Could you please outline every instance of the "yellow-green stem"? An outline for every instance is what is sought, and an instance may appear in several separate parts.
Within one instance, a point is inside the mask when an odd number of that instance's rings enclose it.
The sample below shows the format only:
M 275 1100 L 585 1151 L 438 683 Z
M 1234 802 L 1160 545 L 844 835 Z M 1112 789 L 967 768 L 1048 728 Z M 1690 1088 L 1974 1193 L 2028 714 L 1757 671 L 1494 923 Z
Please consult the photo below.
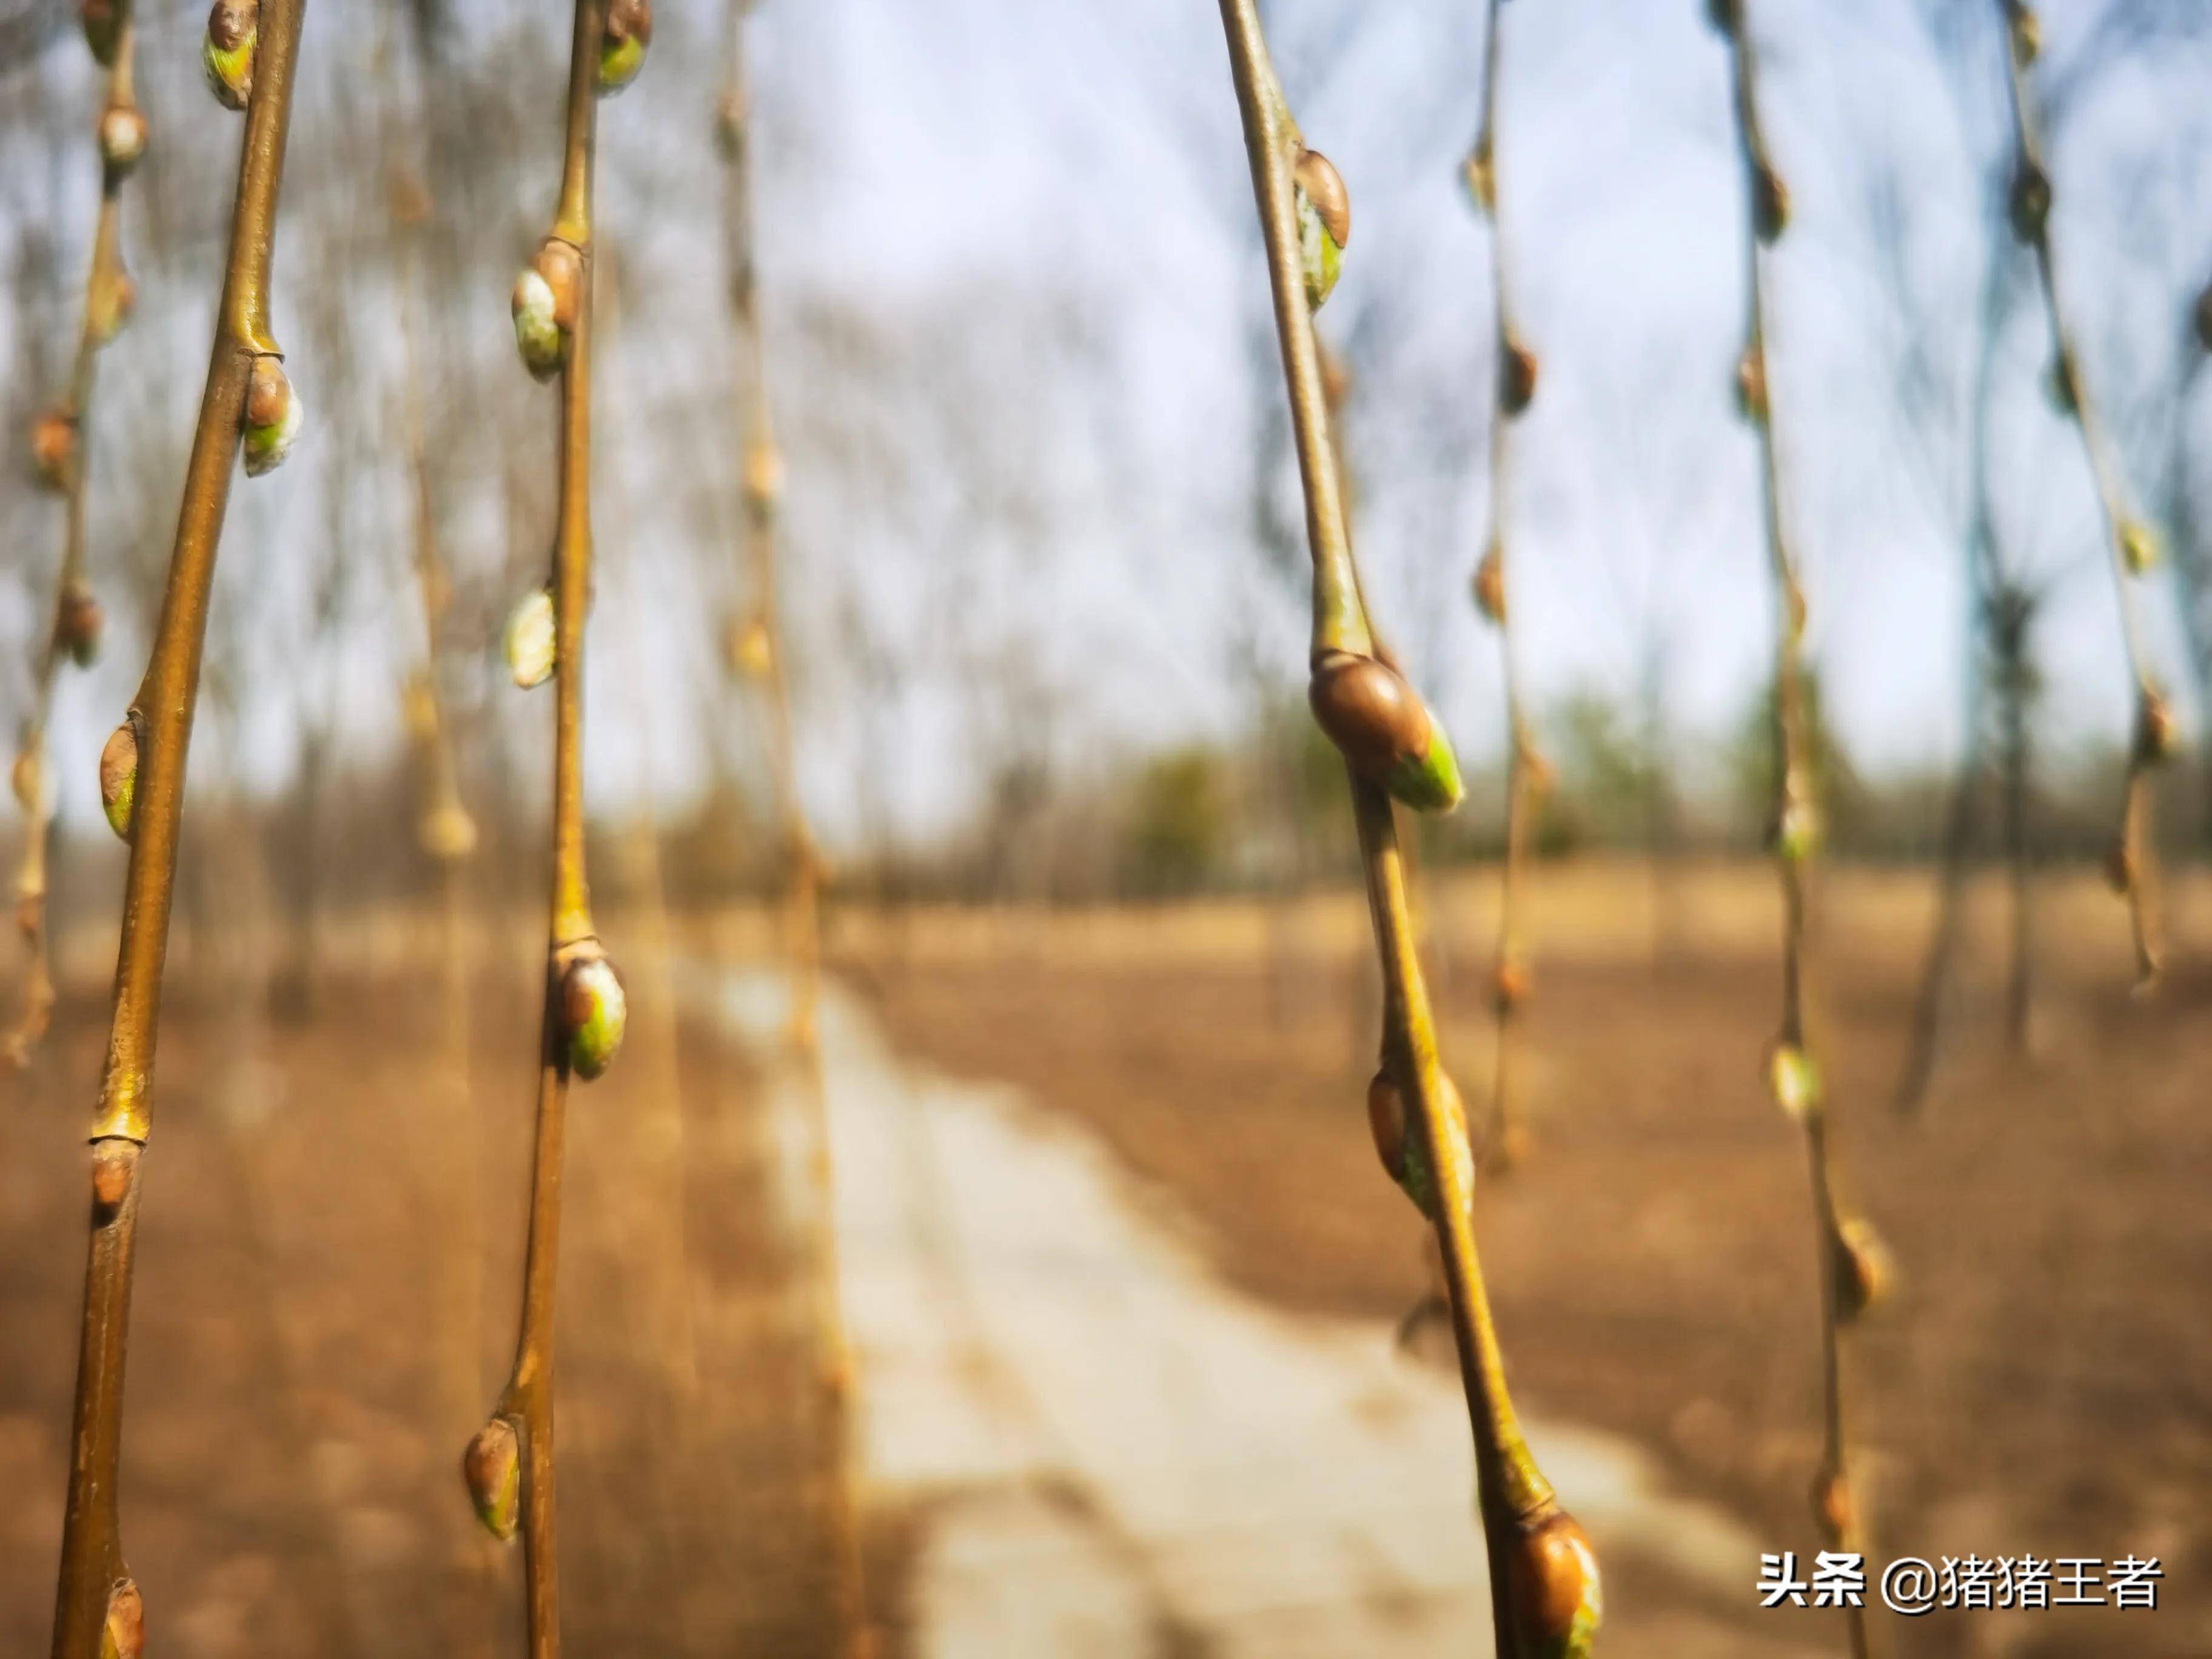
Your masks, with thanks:
M 1766 369 L 1769 316 L 1764 243 L 1757 199 L 1762 177 L 1777 179 L 1759 115 L 1756 51 L 1747 4 L 1740 0 L 1730 36 L 1737 135 L 1749 209 L 1747 237 L 1747 343 L 1765 380 L 1768 410 L 1759 428 L 1763 517 L 1777 605 L 1775 671 L 1776 860 L 1784 905 L 1780 1041 L 1812 1054 L 1806 982 L 1809 950 L 1808 877 L 1813 854 L 1810 836 L 1793 836 L 1787 817 L 1794 803 L 1800 812 L 1811 811 L 1816 763 L 1808 730 L 1802 653 L 1806 599 L 1787 531 L 1775 438 L 1774 385 Z M 1841 1325 L 1829 1247 L 1836 1216 L 1835 1176 L 1824 1108 L 1816 1098 L 1802 1115 L 1819 1274 L 1826 1471 L 1849 1488 L 1850 1466 Z M 1863 1607 L 1846 1609 L 1847 1636 L 1854 1659 L 1866 1659 L 1869 1638 Z M 1856 1504 L 1851 1504 L 1846 1534 L 1857 1531 Z
M 821 1372 L 817 1384 L 831 1462 L 829 1505 L 839 1628 L 845 1659 L 865 1659 L 874 1649 L 868 1618 L 850 1427 L 853 1368 L 842 1316 L 835 1209 L 835 1181 L 819 1028 L 821 990 L 820 861 L 799 784 L 783 635 L 776 596 L 776 502 L 764 490 L 744 513 L 747 574 L 753 592 L 753 616 L 767 640 L 765 684 L 773 784 L 787 860 L 785 939 L 791 985 L 790 1039 L 806 1079 L 813 1213 L 805 1232 Z M 749 164 L 751 148 L 741 131 L 732 152 L 726 191 L 732 303 L 749 382 L 741 404 L 742 440 L 749 452 L 774 454 L 774 438 L 755 278 L 756 241 Z M 731 67 L 723 101 L 740 123 L 750 118 L 744 34 L 750 0 L 732 0 L 729 15 Z
M 74 429 L 74 441 L 61 481 L 64 497 L 63 550 L 55 580 L 49 628 L 36 657 L 32 708 L 21 733 L 19 752 L 28 757 L 35 781 L 33 799 L 25 804 L 27 821 L 16 884 L 17 918 L 28 955 L 22 1010 L 4 1045 L 12 1062 L 24 1065 L 48 1028 L 55 995 L 52 975 L 48 895 L 53 796 L 47 777 L 45 735 L 63 648 L 62 634 L 69 596 L 82 579 L 86 551 L 86 486 L 88 470 L 88 420 L 97 356 L 103 342 L 94 316 L 99 295 L 122 275 L 119 257 L 119 194 L 127 169 L 103 164 L 101 196 L 85 284 L 79 334 L 63 413 Z M 101 110 L 131 107 L 135 23 L 129 0 L 118 0 L 115 44 Z
M 118 1510 L 121 1409 L 141 1152 L 151 1126 L 149 1095 L 181 821 L 186 756 L 204 651 L 208 601 L 253 359 L 276 351 L 266 328 L 266 287 L 304 0 L 262 0 L 254 89 L 246 112 L 223 295 L 187 471 L 167 580 L 148 668 L 131 708 L 142 720 L 136 813 L 125 886 L 110 1041 L 92 1132 L 94 1192 L 52 1652 L 55 1659 L 96 1659 L 110 1588 L 125 1572 Z
M 1498 1654 L 1521 1659 L 1528 1621 L 1512 1604 L 1516 1576 L 1507 1566 L 1515 1531 L 1559 1512 L 1555 1496 L 1531 1459 L 1514 1413 L 1482 1278 L 1454 1114 L 1448 1109 L 1433 1019 L 1419 964 L 1393 811 L 1386 793 L 1347 769 L 1384 991 L 1383 1062 L 1401 1082 L 1437 1186 L 1435 1220 L 1474 1444 L 1478 1489 L 1492 1575 L 1493 1632 Z M 1263 234 L 1307 506 L 1316 596 L 1313 650 L 1370 650 L 1374 637 L 1358 596 L 1311 315 L 1300 270 L 1291 171 L 1302 146 L 1269 61 L 1254 0 L 1220 0 Z
M 583 265 L 568 356 L 561 374 L 558 451 L 559 492 L 552 574 L 556 631 L 552 867 L 548 953 L 523 1304 L 515 1361 L 495 1413 L 513 1421 L 522 1441 L 521 1524 L 525 1559 L 527 1650 L 532 1659 L 554 1659 L 560 1649 L 554 1480 L 554 1327 L 569 1054 L 559 1018 L 561 949 L 592 934 L 584 855 L 581 734 L 583 649 L 591 581 L 590 465 L 590 368 L 593 250 L 591 215 L 595 135 L 595 69 L 602 27 L 602 0 L 575 0 L 566 115 L 564 168 L 554 234 L 577 249 Z
M 2097 495 L 2119 610 L 2123 640 L 2137 699 L 2155 692 L 2156 681 L 2140 610 L 2140 597 L 2123 538 L 2130 518 L 2120 465 L 2109 441 L 2068 325 L 2049 229 L 2051 208 L 2046 204 L 2029 238 L 2041 284 L 2057 373 L 2063 377 Z M 2118 839 L 2130 874 L 2125 886 L 2139 988 L 2153 986 L 2160 975 L 2163 953 L 2156 904 L 2149 768 L 2156 762 L 2138 745 L 2131 748 Z M 2008 0 L 1996 0 L 2001 31 L 2005 41 L 2009 99 L 2014 121 L 2015 176 L 2028 168 L 2050 179 L 2029 80 L 2029 57 L 2022 50 L 2025 36 L 2014 24 Z

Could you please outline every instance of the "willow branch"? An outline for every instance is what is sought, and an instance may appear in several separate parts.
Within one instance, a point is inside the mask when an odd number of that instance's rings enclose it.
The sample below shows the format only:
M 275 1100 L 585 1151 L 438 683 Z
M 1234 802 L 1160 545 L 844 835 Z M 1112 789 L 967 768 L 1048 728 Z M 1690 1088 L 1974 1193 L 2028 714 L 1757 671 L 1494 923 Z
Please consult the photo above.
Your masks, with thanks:
M 819 1034 L 822 861 L 816 847 L 799 784 L 784 636 L 777 597 L 777 526 L 785 473 L 771 421 L 757 285 L 757 235 L 752 209 L 750 113 L 744 36 L 751 0 L 733 0 L 728 13 L 729 67 L 717 119 L 725 168 L 725 217 L 733 318 L 739 343 L 745 574 L 752 592 L 749 611 L 732 629 L 732 667 L 758 680 L 764 696 L 774 791 L 786 858 L 785 939 L 793 1006 L 787 1032 L 808 1089 L 813 1212 L 805 1230 L 819 1357 L 818 1398 L 832 1462 L 829 1499 L 837 1616 L 843 1652 L 852 1659 L 872 1653 L 853 1467 L 850 1419 L 853 1372 L 842 1316 L 835 1220 L 835 1187 Z
M 267 0 L 259 7 L 252 93 L 248 103 L 224 287 L 165 591 L 149 665 L 125 724 L 108 744 L 118 783 L 129 761 L 122 821 L 131 838 L 109 1045 L 98 1107 L 91 1130 L 93 1193 L 84 1306 L 52 1652 L 57 1659 L 94 1659 L 119 1610 L 137 1626 L 137 1590 L 128 1588 L 118 1515 L 121 1407 L 142 1152 L 151 1126 L 150 1097 L 161 989 L 174 884 L 186 758 L 204 649 L 209 596 L 234 460 L 244 440 L 250 466 L 267 423 L 249 422 L 266 396 L 276 350 L 267 330 L 266 293 L 303 0 Z M 296 429 L 296 408 L 287 397 L 281 424 Z
M 581 726 L 585 629 L 591 589 L 590 406 L 593 248 L 592 214 L 597 97 L 625 86 L 640 65 L 652 20 L 641 0 L 575 0 L 565 116 L 564 164 L 556 213 L 550 233 L 515 288 L 517 343 L 533 376 L 560 379 L 557 514 L 550 586 L 549 668 L 555 684 L 552 867 L 544 1015 L 522 1308 L 515 1360 L 490 1420 L 470 1444 L 463 1466 L 480 1515 L 496 1536 L 523 1534 L 528 1651 L 534 1659 L 553 1659 L 560 1647 L 555 1513 L 553 1347 L 565 1122 L 570 1074 L 593 1079 L 613 1060 L 628 1020 L 625 991 L 592 927 L 585 864 Z M 517 678 L 533 684 L 545 676 L 517 668 Z
M 1321 228 L 1339 246 L 1350 222 L 1334 173 L 1305 149 L 1271 67 L 1255 0 L 1222 0 L 1221 9 L 1263 234 L 1308 514 L 1315 596 L 1313 642 L 1315 713 L 1346 755 L 1384 994 L 1382 1069 L 1370 1091 L 1370 1109 L 1386 1166 L 1430 1215 L 1440 1247 L 1474 1447 L 1478 1492 L 1491 1568 L 1496 1650 L 1509 1659 L 1587 1652 L 1598 1616 L 1596 1573 L 1586 1544 L 1534 1462 L 1517 1423 L 1484 1285 L 1472 1220 L 1472 1168 L 1462 1111 L 1440 1060 L 1433 1016 L 1417 954 L 1391 796 L 1404 790 L 1403 744 L 1377 744 L 1383 736 L 1403 738 L 1405 707 L 1430 720 L 1403 682 L 1382 678 L 1352 562 L 1311 313 L 1317 297 L 1312 251 Z M 1457 799 L 1456 773 L 1450 789 L 1425 804 L 1448 805 Z
M 109 70 L 96 134 L 102 163 L 101 191 L 70 377 L 61 403 L 41 416 L 33 431 L 34 460 L 64 496 L 64 535 L 47 632 L 35 651 L 32 707 L 21 729 L 12 782 L 27 822 L 15 885 L 18 923 L 29 957 L 21 1012 L 3 1048 L 15 1065 L 24 1065 L 47 1030 L 54 1001 L 46 896 L 54 798 L 47 780 L 45 734 L 59 665 L 65 658 L 88 665 L 97 652 L 101 628 L 100 609 L 85 580 L 88 422 L 98 352 L 124 325 L 131 308 L 132 286 L 120 258 L 120 189 L 144 152 L 148 129 L 132 94 L 135 29 L 129 0 L 115 0 L 88 28 L 88 42 Z
M 1497 1036 L 1492 1135 L 1486 1149 L 1491 1167 L 1503 1172 L 1524 1156 L 1528 1139 L 1516 1094 L 1520 1012 L 1529 980 L 1522 912 L 1531 823 L 1547 775 L 1531 730 L 1509 604 L 1512 424 L 1534 399 L 1538 363 L 1517 330 L 1512 301 L 1510 250 L 1496 194 L 1503 0 L 1488 0 L 1480 129 L 1464 168 L 1471 198 L 1489 220 L 1497 372 L 1490 439 L 1490 531 L 1474 584 L 1477 605 L 1498 629 L 1508 727 L 1507 787 L 1498 946 L 1492 988 Z
M 1810 876 L 1820 838 L 1817 757 L 1813 751 L 1802 647 L 1807 604 L 1788 530 L 1771 403 L 1768 251 L 1789 223 L 1789 192 L 1766 146 L 1759 116 L 1757 52 L 1741 0 L 1727 0 L 1715 10 L 1731 40 L 1737 134 L 1749 208 L 1747 246 L 1747 346 L 1738 370 L 1742 402 L 1759 431 L 1765 528 L 1777 599 L 1774 685 L 1777 779 L 1772 837 L 1784 903 L 1783 992 L 1780 1030 L 1770 1055 L 1770 1081 L 1779 1103 L 1803 1127 L 1819 1273 L 1825 1455 L 1811 1489 L 1814 1515 L 1834 1548 L 1858 1549 L 1861 1530 L 1852 1496 L 1843 1347 L 1843 1328 L 1876 1297 L 1886 1261 L 1865 1222 L 1844 1216 L 1836 1197 L 1837 1175 L 1808 1015 Z M 1855 1659 L 1866 1659 L 1868 1635 L 1863 1608 L 1847 1609 L 1849 1639 Z
M 2029 78 L 2041 35 L 2035 15 L 2021 0 L 1998 0 L 2006 42 L 2008 93 L 2014 120 L 2014 168 L 2009 205 L 2013 230 L 2033 251 L 2042 287 L 2054 356 L 2051 385 L 2057 399 L 2076 421 L 2099 502 L 2136 706 L 2120 823 L 2107 873 L 2129 905 L 2139 989 L 2154 986 L 2161 971 L 2162 942 L 2157 909 L 2150 773 L 2177 747 L 2173 720 L 2149 656 L 2137 582 L 2157 562 L 2159 544 L 2152 530 L 2130 512 L 2122 472 L 2070 335 L 2050 234 L 2052 190 Z

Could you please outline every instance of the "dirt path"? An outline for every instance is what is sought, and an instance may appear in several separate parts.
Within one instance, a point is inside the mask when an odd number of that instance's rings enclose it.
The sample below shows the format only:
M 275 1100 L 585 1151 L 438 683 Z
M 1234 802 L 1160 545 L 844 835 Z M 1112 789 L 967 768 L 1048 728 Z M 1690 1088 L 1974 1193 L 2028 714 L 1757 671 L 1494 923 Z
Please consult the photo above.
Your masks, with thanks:
M 917 1653 L 939 1656 L 1403 1656 L 1487 1651 L 1483 1555 L 1469 1510 L 1470 1452 L 1456 1379 L 1398 1355 L 1382 1323 L 1289 1316 L 1226 1286 L 1203 1264 L 1163 1205 L 1135 1188 L 1093 1137 L 1000 1088 L 921 1076 L 893 1054 L 863 1005 L 832 990 L 823 1024 L 845 1308 L 861 1369 L 863 1460 L 869 1490 L 927 1513 L 910 1596 Z M 1741 1619 L 1760 1543 L 1717 1508 L 1663 1494 L 1644 1454 L 1616 1437 L 1538 1419 L 1530 1431 L 1540 1460 L 1617 1571 L 1612 1628 L 1628 1650 L 1778 1659 L 1827 1632 L 1808 1627 L 1747 1635 Z M 769 1053 L 783 1023 L 783 993 L 774 976 L 744 973 L 722 981 L 720 1013 L 732 1036 Z M 1655 1580 L 1668 1586 L 1660 1599 L 1633 1593 Z M 778 1103 L 787 1118 L 801 1109 L 795 1091 Z

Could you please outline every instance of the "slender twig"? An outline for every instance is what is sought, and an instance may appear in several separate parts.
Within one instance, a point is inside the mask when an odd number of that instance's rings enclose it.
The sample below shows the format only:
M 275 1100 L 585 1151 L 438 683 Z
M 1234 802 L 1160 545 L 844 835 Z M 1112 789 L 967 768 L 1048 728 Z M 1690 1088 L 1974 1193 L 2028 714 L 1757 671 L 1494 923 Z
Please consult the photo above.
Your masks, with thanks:
M 108 73 L 96 135 L 102 163 L 101 192 L 70 379 L 61 404 L 40 415 L 33 432 L 34 457 L 43 477 L 64 495 L 63 550 L 55 580 L 49 628 L 35 650 L 32 706 L 21 731 L 12 781 L 27 822 L 15 885 L 17 924 L 25 939 L 28 958 L 21 1012 L 3 1048 L 15 1065 L 24 1065 L 49 1026 L 54 1000 L 47 894 L 54 799 L 47 779 L 45 735 L 58 669 L 64 659 L 87 665 L 97 652 L 101 628 L 101 611 L 85 580 L 88 423 L 97 354 L 128 319 L 133 289 L 119 253 L 120 188 L 144 152 L 148 126 L 133 95 L 134 24 L 130 0 L 114 0 L 87 18 L 87 41 Z
M 2040 24 L 2024 0 L 1997 0 L 2005 39 L 2009 100 L 2014 118 L 2014 167 L 2008 207 L 2014 234 L 2033 249 L 2044 294 L 2054 356 L 2051 386 L 2058 401 L 2075 419 L 2097 495 L 2136 704 L 2120 823 L 2108 866 L 2108 876 L 2129 905 L 2139 990 L 2154 986 L 2160 974 L 2163 949 L 2156 894 L 2151 770 L 2172 756 L 2177 745 L 2173 720 L 2149 654 L 2137 582 L 2156 562 L 2160 548 L 2151 527 L 2131 514 L 2121 467 L 2088 386 L 2081 358 L 2073 344 L 2050 234 L 2052 188 L 2029 79 L 2040 45 Z
M 557 209 L 550 232 L 516 285 L 514 301 L 519 348 L 534 377 L 559 377 L 558 506 L 550 586 L 549 664 L 515 666 L 518 678 L 535 684 L 550 671 L 555 687 L 552 860 L 548 953 L 522 1308 L 515 1361 L 491 1419 L 468 1447 L 463 1469 L 481 1516 L 496 1536 L 511 1537 L 519 1522 L 524 1541 L 527 1643 L 532 1659 L 553 1659 L 560 1647 L 555 1522 L 553 1342 L 566 1108 L 571 1074 L 593 1079 L 612 1060 L 626 1024 L 626 995 L 592 926 L 585 863 L 581 736 L 583 652 L 592 555 L 590 509 L 592 216 L 596 99 L 624 85 L 636 73 L 651 25 L 641 0 L 575 0 L 566 106 L 564 162 Z
M 1825 1448 L 1811 1490 L 1814 1515 L 1837 1550 L 1858 1549 L 1862 1528 L 1851 1489 L 1843 1348 L 1844 1328 L 1875 1299 L 1887 1275 L 1886 1255 L 1865 1221 L 1845 1212 L 1837 1196 L 1838 1174 L 1808 1015 L 1810 878 L 1820 832 L 1816 754 L 1813 752 L 1803 647 L 1806 599 L 1787 526 L 1771 407 L 1767 249 L 1784 234 L 1790 215 L 1787 188 L 1766 147 L 1758 103 L 1758 59 L 1743 0 L 1718 0 L 1713 13 L 1731 41 L 1737 136 L 1748 198 L 1747 343 L 1739 365 L 1740 401 L 1759 431 L 1765 528 L 1777 599 L 1774 695 L 1776 797 L 1772 836 L 1784 904 L 1783 1001 L 1779 1033 L 1770 1053 L 1769 1076 L 1778 1104 L 1802 1125 L 1819 1263 Z M 1863 1608 L 1846 1609 L 1850 1644 L 1856 1659 L 1866 1659 L 1869 1638 Z
M 263 0 L 254 21 L 251 80 L 227 269 L 207 379 L 189 460 L 166 591 L 148 667 L 127 718 L 102 755 L 103 795 L 111 817 L 131 840 L 110 1039 L 99 1103 L 91 1131 L 93 1194 L 85 1297 L 52 1652 L 57 1659 L 94 1659 L 119 1620 L 137 1631 L 138 1599 L 125 1566 L 118 1511 L 122 1395 L 142 1152 L 151 1126 L 151 1091 L 162 974 L 174 887 L 187 750 L 199 678 L 210 592 L 234 460 L 242 448 L 251 472 L 280 460 L 299 422 L 268 324 L 267 286 L 303 0 Z
M 760 681 L 765 699 L 773 783 L 786 860 L 784 939 L 793 999 L 787 1037 L 806 1077 L 811 1213 L 803 1229 L 818 1362 L 818 1399 L 831 1462 L 828 1495 L 839 1631 L 848 1659 L 862 1659 L 874 1649 L 867 1613 L 850 1426 L 853 1369 L 842 1316 L 825 1082 L 820 1050 L 821 947 L 820 890 L 823 866 L 813 840 L 798 780 L 784 640 L 776 597 L 777 525 L 784 471 L 771 423 L 758 295 L 750 171 L 750 118 L 744 35 L 752 0 L 732 0 L 728 15 L 729 66 L 718 113 L 719 136 L 725 161 L 725 206 L 732 301 L 740 349 L 746 575 L 752 592 L 749 610 L 731 631 L 732 666 Z
M 1474 580 L 1477 607 L 1497 627 L 1508 726 L 1507 787 L 1498 946 L 1492 991 L 1498 1034 L 1491 1133 L 1485 1148 L 1487 1165 L 1502 1174 L 1525 1156 L 1529 1139 L 1517 1096 L 1520 1011 L 1528 990 L 1528 966 L 1522 928 L 1522 902 L 1531 822 L 1547 776 L 1529 721 L 1508 601 L 1508 550 L 1511 538 L 1511 424 L 1531 404 L 1537 383 L 1537 361 L 1517 331 L 1512 302 L 1510 248 L 1497 203 L 1498 108 L 1504 0 L 1488 0 L 1480 129 L 1464 169 L 1471 198 L 1491 226 L 1490 251 L 1495 308 L 1496 390 L 1490 429 L 1490 528 L 1486 550 Z
M 1398 672 L 1378 656 L 1353 568 L 1313 324 L 1313 307 L 1325 297 L 1349 230 L 1348 204 L 1333 168 L 1304 146 L 1274 76 L 1254 0 L 1222 0 L 1221 7 L 1262 229 L 1308 515 L 1314 574 L 1313 700 L 1317 719 L 1345 752 L 1384 990 L 1382 1065 L 1370 1091 L 1370 1111 L 1385 1165 L 1429 1215 L 1440 1246 L 1474 1445 L 1478 1496 L 1490 1563 L 1495 1646 L 1502 1659 L 1587 1653 L 1600 1615 L 1596 1569 L 1586 1542 L 1529 1455 L 1510 1400 L 1479 1261 L 1472 1218 L 1473 1164 L 1462 1109 L 1441 1063 L 1433 1016 L 1416 950 L 1391 795 L 1431 808 L 1454 805 L 1461 793 L 1447 739 Z

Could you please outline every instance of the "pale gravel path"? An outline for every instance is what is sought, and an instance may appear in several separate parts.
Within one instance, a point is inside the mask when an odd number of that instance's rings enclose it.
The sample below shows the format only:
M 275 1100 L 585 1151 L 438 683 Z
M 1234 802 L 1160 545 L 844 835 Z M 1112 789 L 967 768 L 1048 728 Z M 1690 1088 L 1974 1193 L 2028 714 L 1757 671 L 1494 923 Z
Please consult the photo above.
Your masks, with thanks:
M 1028 1107 L 1010 1090 L 923 1076 L 894 1056 L 865 1006 L 830 986 L 822 1019 L 845 1313 L 858 1358 L 863 1476 L 871 1492 L 933 1506 L 914 1583 L 920 1652 L 933 1658 L 1418 1659 L 1489 1654 L 1483 1551 L 1468 1507 L 1471 1455 L 1456 1377 L 1398 1356 L 1382 1324 L 1289 1316 L 1225 1286 L 1088 1133 Z M 1540 1462 L 1604 1555 L 1630 1550 L 1726 1605 L 1748 1601 L 1759 1542 L 1717 1508 L 1663 1494 L 1646 1455 L 1613 1436 L 1539 1419 L 1529 1429 Z M 1639 1620 L 1630 1650 L 1724 1659 L 1784 1659 L 1832 1649 L 1815 1623 L 1778 1620 L 1771 1641 L 1681 1613 Z M 722 981 L 720 1016 L 757 1053 L 773 1054 L 786 1004 L 775 975 L 742 972 Z M 779 1120 L 795 1129 L 801 1097 L 788 1077 L 776 1082 Z

